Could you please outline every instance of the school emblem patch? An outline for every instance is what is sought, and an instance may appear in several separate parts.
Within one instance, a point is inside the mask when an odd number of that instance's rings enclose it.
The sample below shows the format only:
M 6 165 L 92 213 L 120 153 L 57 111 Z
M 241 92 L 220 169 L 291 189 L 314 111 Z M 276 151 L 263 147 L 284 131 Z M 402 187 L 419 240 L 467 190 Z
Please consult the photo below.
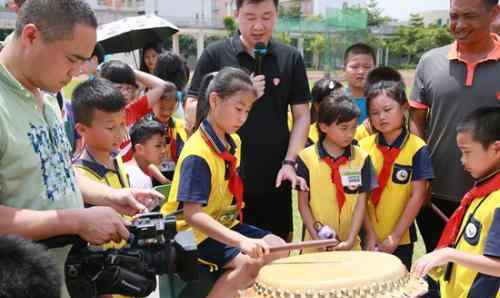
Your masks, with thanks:
M 405 184 L 409 182 L 411 175 L 412 171 L 412 167 L 410 166 L 405 165 L 395 164 L 393 169 L 392 180 L 394 183 L 401 184 Z
M 469 238 L 473 238 L 477 236 L 478 230 L 475 224 L 473 223 L 468 223 L 465 230 L 466 236 Z
M 480 222 L 474 218 L 472 217 L 465 227 L 464 232 L 464 238 L 467 243 L 471 245 L 478 245 L 482 227 L 482 226 Z
M 407 180 L 409 175 L 408 171 L 404 169 L 400 169 L 398 172 L 397 170 L 396 177 L 399 181 L 403 181 Z

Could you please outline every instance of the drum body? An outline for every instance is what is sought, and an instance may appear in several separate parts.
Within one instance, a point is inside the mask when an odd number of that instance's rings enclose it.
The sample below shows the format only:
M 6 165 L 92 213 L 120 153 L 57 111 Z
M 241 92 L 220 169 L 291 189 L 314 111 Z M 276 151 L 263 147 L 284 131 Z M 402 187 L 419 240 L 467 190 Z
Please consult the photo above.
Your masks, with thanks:
M 427 293 L 427 285 L 424 281 L 409 274 L 404 266 L 398 258 L 392 255 L 378 252 L 354 251 L 328 252 L 305 254 L 277 260 L 263 267 L 260 272 L 252 289 L 244 293 L 242 297 L 247 298 L 389 298 L 415 298 Z

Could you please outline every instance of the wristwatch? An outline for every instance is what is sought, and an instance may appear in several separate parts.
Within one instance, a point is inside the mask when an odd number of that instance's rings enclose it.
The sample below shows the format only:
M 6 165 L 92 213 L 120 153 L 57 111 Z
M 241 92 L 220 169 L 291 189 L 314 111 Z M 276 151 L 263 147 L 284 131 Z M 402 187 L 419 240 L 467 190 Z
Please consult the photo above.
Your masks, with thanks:
M 294 167 L 292 168 L 296 168 L 297 164 L 297 162 L 292 160 L 283 160 L 282 165 L 288 165 Z

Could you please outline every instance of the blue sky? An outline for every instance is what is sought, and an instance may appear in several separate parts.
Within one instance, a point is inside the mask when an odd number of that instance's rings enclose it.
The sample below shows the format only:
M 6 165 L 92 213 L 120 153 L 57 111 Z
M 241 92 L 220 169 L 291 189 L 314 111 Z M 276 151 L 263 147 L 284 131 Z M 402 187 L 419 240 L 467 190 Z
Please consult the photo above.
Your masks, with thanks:
M 378 0 L 379 7 L 383 9 L 385 15 L 402 20 L 409 20 L 409 13 L 416 13 L 427 10 L 441 9 L 445 9 L 449 8 L 449 0 Z

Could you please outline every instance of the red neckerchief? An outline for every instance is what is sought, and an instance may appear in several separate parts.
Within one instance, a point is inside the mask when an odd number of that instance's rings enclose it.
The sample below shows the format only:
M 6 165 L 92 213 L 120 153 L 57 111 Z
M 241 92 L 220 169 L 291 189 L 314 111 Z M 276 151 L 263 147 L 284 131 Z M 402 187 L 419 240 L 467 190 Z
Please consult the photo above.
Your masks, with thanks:
M 383 165 L 381 170 L 378 176 L 379 186 L 372 192 L 371 199 L 375 207 L 376 208 L 380 201 L 382 193 L 389 179 L 393 165 L 399 154 L 401 149 L 394 147 L 383 146 L 379 144 L 377 146 L 383 156 Z
M 478 198 L 484 197 L 493 192 L 500 189 L 500 171 L 487 181 L 479 185 L 474 186 L 470 191 L 466 193 L 462 199 L 459 207 L 452 215 L 448 221 L 442 233 L 439 241 L 437 247 L 440 248 L 447 247 L 455 243 L 457 235 L 458 235 L 463 218 L 465 215 L 468 208 L 473 201 Z
M 244 186 L 243 182 L 237 171 L 237 160 L 235 156 L 230 153 L 226 148 L 224 151 L 220 151 L 215 144 L 215 141 L 211 137 L 205 130 L 203 123 L 200 126 L 200 132 L 202 137 L 206 143 L 216 155 L 223 159 L 224 161 L 229 163 L 229 180 L 228 187 L 231 193 L 236 200 L 236 204 L 239 215 L 240 221 L 243 222 L 243 212 L 242 214 Z
M 338 204 L 339 210 L 339 217 L 346 199 L 342 184 L 341 177 L 339 170 L 340 166 L 348 162 L 348 158 L 346 156 L 342 156 L 335 160 L 327 155 L 321 159 L 327 163 L 331 170 L 331 182 L 335 185 L 336 191 L 336 196 Z

